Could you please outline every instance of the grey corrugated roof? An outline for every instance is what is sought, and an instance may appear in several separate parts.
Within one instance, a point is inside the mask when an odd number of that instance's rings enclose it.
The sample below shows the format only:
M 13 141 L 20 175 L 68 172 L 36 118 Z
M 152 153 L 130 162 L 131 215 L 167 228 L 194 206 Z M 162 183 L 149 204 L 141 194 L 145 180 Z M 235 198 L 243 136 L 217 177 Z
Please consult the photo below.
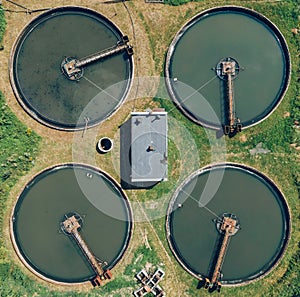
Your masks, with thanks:
M 158 181 L 167 180 L 167 112 L 135 112 L 131 114 L 131 182 L 139 182 Z

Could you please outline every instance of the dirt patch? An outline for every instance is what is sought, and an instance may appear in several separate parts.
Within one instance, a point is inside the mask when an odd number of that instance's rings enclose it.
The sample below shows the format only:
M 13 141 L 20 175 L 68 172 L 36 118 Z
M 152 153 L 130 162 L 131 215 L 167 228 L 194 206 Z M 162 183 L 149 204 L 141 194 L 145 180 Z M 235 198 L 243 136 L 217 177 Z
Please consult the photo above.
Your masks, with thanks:
M 76 5 L 94 9 L 110 19 L 120 28 L 123 33 L 128 35 L 134 47 L 134 57 L 135 77 L 159 76 L 163 71 L 164 56 L 172 37 L 183 23 L 186 12 L 191 5 L 183 7 L 172 7 L 145 3 L 141 0 L 123 3 L 115 3 L 105 4 L 105 1 L 88 1 L 76 0 L 72 1 L 56 0 L 46 0 L 42 2 L 35 0 L 31 1 L 19 0 L 18 3 L 31 9 L 53 8 L 64 5 Z M 6 12 L 7 28 L 3 42 L 4 48 L 0 56 L 1 69 L 0 88 L 3 92 L 10 107 L 20 120 L 31 129 L 42 136 L 39 155 L 35 157 L 35 166 L 27 175 L 22 177 L 16 186 L 12 189 L 7 208 L 11 210 L 17 198 L 30 178 L 47 167 L 60 163 L 73 161 L 72 152 L 74 136 L 82 136 L 83 131 L 73 133 L 69 132 L 64 132 L 49 128 L 37 122 L 28 115 L 19 104 L 12 90 L 8 73 L 11 49 L 20 32 L 39 13 Z M 84 132 L 95 135 L 95 142 L 90 149 L 95 155 L 95 161 L 97 166 L 119 180 L 118 173 L 113 164 L 119 160 L 113 160 L 114 154 L 99 155 L 95 149 L 96 141 L 102 136 L 112 137 L 115 141 L 119 126 L 129 118 L 131 111 L 157 107 L 157 103 L 153 102 L 151 98 L 139 98 L 143 93 L 143 83 L 138 81 L 133 86 L 129 94 L 129 98 L 113 116 L 96 127 Z M 166 278 L 161 285 L 166 289 L 168 296 L 172 296 L 172 291 L 174 287 L 186 286 L 182 284 L 171 285 L 180 268 L 174 259 L 170 262 L 167 252 L 162 250 L 162 243 L 159 243 L 157 235 L 152 235 L 154 229 L 151 223 L 142 223 L 135 226 L 133 236 L 125 256 L 114 269 L 113 273 L 116 278 L 123 273 L 126 266 L 132 261 L 134 252 L 139 245 L 143 244 L 140 234 L 146 228 L 150 237 L 152 238 L 153 246 L 166 266 L 167 274 Z M 54 285 L 41 281 L 51 289 L 62 291 L 69 291 L 74 290 L 84 292 L 90 289 L 91 285 L 84 285 L 67 287 Z M 9 249 L 12 257 L 18 262 L 17 257 L 13 251 L 9 238 L 9 223 L 10 210 L 6 214 L 4 230 L 6 239 L 6 245 Z M 21 9 L 8 2 L 4 2 L 4 8 L 11 11 Z M 137 201 L 138 191 L 133 192 L 128 191 L 129 198 Z M 162 240 L 165 247 L 167 246 L 166 241 Z M 176 289 L 176 297 L 180 290 Z M 154 84 L 154 88 L 158 86 Z
M 142 0 L 125 1 L 126 8 L 123 2 L 104 4 L 110 0 L 97 1 L 93 0 L 50 0 L 38 1 L 18 0 L 18 3 L 31 9 L 52 8 L 65 5 L 76 5 L 94 9 L 110 19 L 120 28 L 123 33 L 128 35 L 134 47 L 134 55 L 135 77 L 160 76 L 163 72 L 164 58 L 169 45 L 176 33 L 188 19 L 197 13 L 213 5 L 220 5 L 220 1 L 212 1 L 208 3 L 189 3 L 185 5 L 175 7 L 157 4 L 147 4 Z M 46 127 L 37 122 L 28 115 L 17 102 L 11 87 L 8 73 L 10 52 L 14 42 L 25 25 L 39 14 L 35 13 L 30 14 L 6 12 L 7 28 L 3 41 L 4 49 L 0 55 L 1 72 L 0 81 L 0 88 L 3 92 L 10 107 L 20 120 L 27 126 L 42 136 L 40 152 L 36 157 L 34 168 L 26 175 L 22 177 L 16 186 L 12 189 L 8 203 L 8 209 L 12 209 L 17 198 L 25 185 L 32 176 L 49 166 L 59 163 L 73 161 L 72 152 L 74 136 L 81 137 L 83 132 L 63 132 Z M 185 292 L 192 283 L 192 278 L 185 272 L 171 255 L 164 234 L 164 218 L 157 222 L 147 222 L 135 224 L 133 236 L 125 255 L 118 265 L 114 268 L 113 273 L 116 279 L 122 274 L 126 266 L 132 261 L 135 249 L 144 243 L 140 234 L 147 230 L 148 238 L 165 266 L 166 277 L 162 282 L 162 286 L 166 291 L 168 296 L 189 296 Z M 94 140 L 89 150 L 94 154 L 96 166 L 107 172 L 119 181 L 118 171 L 113 165 L 118 162 L 118 153 L 114 154 L 99 155 L 96 151 L 96 141 L 102 136 L 107 136 L 118 142 L 118 134 L 119 126 L 127 120 L 132 110 L 143 110 L 157 106 L 150 97 L 142 98 L 127 100 L 119 110 L 110 118 L 96 127 L 85 132 L 93 134 Z M 10 248 L 10 255 L 19 263 L 10 243 L 8 226 L 10 211 L 8 210 L 4 227 L 6 246 Z M 41 282 L 54 290 L 67 291 L 75 290 L 84 292 L 90 289 L 90 285 L 74 287 L 56 286 Z M 139 198 L 139 191 L 126 191 L 131 201 L 137 202 Z M 140 94 L 138 88 L 143 88 L 142 85 L 134 85 L 128 97 L 133 98 Z M 15 6 L 5 1 L 3 4 L 5 9 L 14 10 L 21 10 Z M 248 138 L 244 135 L 240 135 L 240 142 L 246 142 Z M 116 143 L 114 150 L 118 150 L 121 143 Z

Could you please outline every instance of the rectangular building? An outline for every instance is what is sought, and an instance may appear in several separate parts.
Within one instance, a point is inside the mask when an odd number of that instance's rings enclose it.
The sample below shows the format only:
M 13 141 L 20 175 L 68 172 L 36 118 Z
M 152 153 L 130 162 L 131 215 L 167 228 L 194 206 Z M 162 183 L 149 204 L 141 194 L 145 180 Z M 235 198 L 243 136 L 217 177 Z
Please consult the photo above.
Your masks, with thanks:
M 131 113 L 131 182 L 152 182 L 167 181 L 167 171 L 168 166 L 167 161 L 168 156 L 167 121 L 167 113 L 162 109 Z

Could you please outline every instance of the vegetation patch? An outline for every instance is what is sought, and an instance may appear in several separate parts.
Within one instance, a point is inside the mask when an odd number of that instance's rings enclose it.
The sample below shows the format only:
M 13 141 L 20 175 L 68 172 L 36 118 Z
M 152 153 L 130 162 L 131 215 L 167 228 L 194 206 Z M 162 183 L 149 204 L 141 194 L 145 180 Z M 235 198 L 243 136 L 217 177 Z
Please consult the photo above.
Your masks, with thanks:
M 268 276 L 262 280 L 243 287 L 231 288 L 223 288 L 219 296 L 245 296 L 268 297 L 275 296 L 292 297 L 300 295 L 299 286 L 300 256 L 299 241 L 300 237 L 299 226 L 299 214 L 300 172 L 299 157 L 300 135 L 298 125 L 300 118 L 300 105 L 299 60 L 300 42 L 299 35 L 292 34 L 291 29 L 299 26 L 297 2 L 292 0 L 265 2 L 259 1 L 230 1 L 231 4 L 246 6 L 262 13 L 276 24 L 286 38 L 290 49 L 293 67 L 290 87 L 282 103 L 270 117 L 258 125 L 248 129 L 232 138 L 226 138 L 227 160 L 250 165 L 261 171 L 274 180 L 284 193 L 292 212 L 292 237 L 287 253 L 277 268 Z M 61 297 L 131 296 L 134 289 L 139 287 L 133 275 L 150 263 L 155 267 L 165 262 L 166 279 L 172 278 L 171 286 L 164 286 L 168 296 L 201 296 L 207 292 L 197 290 L 197 281 L 183 270 L 168 250 L 164 226 L 165 222 L 164 217 L 151 223 L 163 245 L 171 257 L 172 265 L 163 257 L 163 253 L 157 254 L 162 248 L 150 233 L 148 243 L 152 249 L 140 245 L 133 252 L 132 263 L 122 268 L 124 273 L 116 273 L 115 279 L 100 288 L 91 289 L 86 292 L 74 291 L 64 292 L 58 287 L 52 290 L 33 279 L 10 258 L 11 252 L 5 248 L 3 240 L 3 219 L 9 194 L 12 188 L 34 165 L 35 159 L 39 151 L 40 137 L 33 131 L 22 124 L 11 111 L 0 93 L 0 233 L 0 297 L 38 296 Z M 170 26 L 165 28 L 151 25 L 148 15 L 149 6 L 139 12 L 138 16 L 150 40 L 150 45 L 156 68 L 162 73 L 165 50 L 177 29 L 169 18 Z M 197 148 L 201 167 L 210 163 L 210 145 L 205 129 L 189 121 L 177 110 L 172 102 L 155 98 L 156 103 L 165 108 L 173 118 L 186 128 L 195 141 Z M 169 165 L 170 181 L 158 185 L 147 191 L 142 190 L 134 192 L 135 201 L 146 201 L 159 199 L 162 195 L 171 192 L 179 176 L 179 171 L 182 164 L 178 161 L 180 156 L 176 143 L 172 139 L 169 143 Z M 212 6 L 221 5 L 228 5 L 228 1 L 207 1 L 199 0 L 179 8 L 168 6 L 174 15 L 177 9 L 180 16 L 176 21 L 182 23 L 200 11 Z M 256 147 L 260 142 L 265 149 L 271 150 L 266 154 L 251 154 L 250 150 Z M 0 8 L 0 46 L 5 26 L 4 11 Z M 166 4 L 179 5 L 191 1 L 183 0 L 165 0 Z M 143 7 L 141 3 L 132 1 L 129 8 Z M 102 158 L 109 168 L 109 155 Z M 172 290 L 177 286 L 184 289 L 179 293 Z M 133 200 L 131 191 L 128 199 Z M 104 169 L 108 171 L 114 171 L 110 168 Z
M 3 217 L 5 210 L 6 201 L 10 190 L 18 180 L 20 176 L 24 175 L 27 172 L 33 167 L 36 156 L 38 152 L 38 146 L 40 138 L 36 133 L 22 124 L 11 111 L 5 102 L 2 93 L 0 93 L 0 139 L 1 143 L 0 166 L 0 229 L 2 233 Z

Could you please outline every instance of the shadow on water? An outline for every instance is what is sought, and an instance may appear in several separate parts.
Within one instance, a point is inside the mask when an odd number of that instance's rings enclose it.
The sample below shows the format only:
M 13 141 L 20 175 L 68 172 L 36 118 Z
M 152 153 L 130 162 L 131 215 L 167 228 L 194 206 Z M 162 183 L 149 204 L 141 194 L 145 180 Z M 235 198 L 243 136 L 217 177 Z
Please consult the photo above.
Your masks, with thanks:
M 210 262 L 208 266 L 207 275 L 211 280 L 212 275 L 213 275 L 217 260 L 218 260 L 219 252 L 220 249 L 223 241 L 223 236 L 221 235 L 219 235 L 212 250 Z M 197 288 L 198 290 L 202 289 L 206 289 L 209 293 L 212 293 L 216 291 L 220 292 L 220 288 L 219 288 L 216 286 L 215 285 L 211 287 L 206 286 L 206 281 L 204 278 L 198 281 Z M 213 223 L 215 223 L 214 220 Z
M 215 243 L 215 244 L 210 261 L 208 268 L 208 276 L 211 277 L 212 277 L 219 255 L 219 251 L 220 251 L 223 240 L 223 236 L 222 235 L 218 235 L 218 237 Z
M 221 92 L 221 102 L 222 118 L 221 123 L 222 121 L 223 125 L 229 125 L 229 99 L 227 93 L 228 86 L 227 85 L 227 81 L 225 80 L 221 80 L 220 82 L 221 88 L 220 86 Z
M 228 90 L 227 81 L 225 80 L 220 80 L 220 104 L 221 116 L 221 120 L 222 126 L 223 128 L 216 131 L 216 138 L 218 139 L 224 136 L 225 135 L 229 137 L 230 138 L 232 138 L 237 135 L 239 131 L 235 128 L 233 132 L 226 133 L 225 128 L 225 126 L 229 126 L 230 124 L 229 117 L 230 119 L 229 108 L 229 99 L 227 94 Z

